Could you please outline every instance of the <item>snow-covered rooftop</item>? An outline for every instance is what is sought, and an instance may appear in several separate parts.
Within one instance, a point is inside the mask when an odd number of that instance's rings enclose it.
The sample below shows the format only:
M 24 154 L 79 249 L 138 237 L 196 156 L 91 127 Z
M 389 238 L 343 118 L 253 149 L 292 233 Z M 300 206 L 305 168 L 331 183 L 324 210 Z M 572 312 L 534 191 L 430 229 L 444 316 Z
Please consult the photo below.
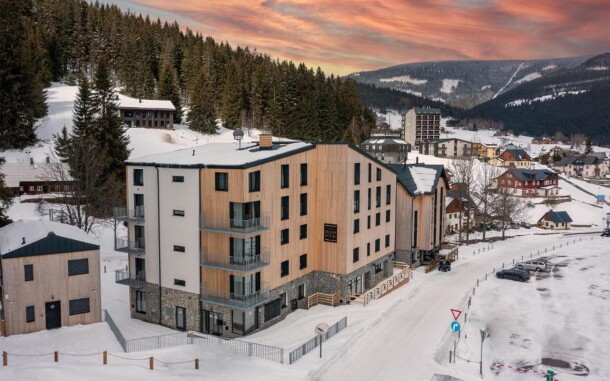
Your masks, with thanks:
M 293 153 L 297 151 L 313 147 L 311 143 L 298 142 L 293 143 L 274 143 L 273 149 L 260 149 L 257 144 L 242 145 L 242 149 L 238 149 L 237 143 L 211 143 L 194 147 L 163 153 L 145 156 L 129 159 L 126 163 L 134 165 L 150 165 L 154 164 L 165 165 L 192 166 L 206 165 L 225 166 L 241 166 L 262 160 L 267 160 L 277 156 Z
M 422 166 L 412 166 L 410 169 L 414 181 L 417 187 L 417 191 L 420 193 L 428 193 L 432 192 L 435 186 L 436 182 L 437 171 L 433 168 L 426 167 Z
M 122 94 L 118 94 L 118 103 L 120 109 L 139 109 L 156 110 L 160 110 L 175 111 L 175 108 L 171 101 L 167 100 L 158 100 L 140 99 L 132 98 Z
M 50 166 L 62 165 L 66 170 L 66 176 L 68 176 L 67 165 L 55 163 L 37 163 L 33 164 L 25 163 L 14 163 L 8 162 L 0 167 L 0 173 L 5 174 L 5 182 L 7 187 L 12 188 L 19 187 L 19 183 L 23 181 L 29 181 L 33 182 L 38 181 L 42 181 L 47 177 Z
M 0 256 L 18 249 L 24 245 L 23 241 L 25 237 L 25 245 L 38 241 L 46 237 L 51 233 L 61 237 L 68 238 L 73 240 L 93 244 L 97 243 L 82 230 L 76 227 L 70 225 L 43 220 L 18 220 L 4 227 L 0 228 Z

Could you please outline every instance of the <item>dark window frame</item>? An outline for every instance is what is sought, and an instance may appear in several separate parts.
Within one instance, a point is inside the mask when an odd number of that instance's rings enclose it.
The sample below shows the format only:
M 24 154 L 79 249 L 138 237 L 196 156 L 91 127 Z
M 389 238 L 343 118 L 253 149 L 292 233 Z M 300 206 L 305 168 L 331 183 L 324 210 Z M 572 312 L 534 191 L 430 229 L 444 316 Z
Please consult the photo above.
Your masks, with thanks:
M 215 190 L 218 191 L 223 191 L 227 192 L 229 189 L 229 178 L 228 173 L 224 172 L 215 172 Z
M 375 253 L 379 252 L 381 248 L 381 244 L 380 239 L 376 239 L 375 242 Z
M 382 172 L 381 168 L 376 168 L 376 179 L 377 181 L 381 181 L 382 179 Z
M 288 196 L 282 196 L 280 202 L 281 200 L 281 210 L 280 212 L 281 220 L 288 220 L 290 217 L 290 197 Z
M 359 247 L 353 249 L 353 255 L 352 260 L 353 258 L 353 263 L 355 263 L 359 261 L 360 257 Z
M 391 210 L 386 210 L 386 223 L 387 223 L 391 221 Z
M 307 224 L 301 224 L 299 228 L 299 232 L 300 232 L 299 236 L 301 240 L 304 239 L 306 239 L 308 236 L 308 229 Z
M 256 192 L 260 191 L 261 187 L 261 182 L 260 180 L 261 176 L 261 172 L 262 171 L 259 170 L 251 172 L 248 175 L 248 186 L 249 192 Z
M 33 281 L 34 279 L 34 273 L 33 264 L 25 264 L 24 267 L 24 279 L 26 282 L 29 281 Z
M 376 208 L 382 207 L 381 206 L 381 188 L 379 185 L 377 188 L 376 186 L 375 202 L 376 200 L 375 204 Z
M 354 185 L 359 185 L 360 183 L 360 171 L 361 165 L 358 161 L 358 163 L 354 163 Z
M 300 168 L 300 185 L 303 186 L 307 186 L 308 184 L 308 164 L 306 163 L 301 163 Z
M 385 248 L 388 248 L 390 245 L 390 236 L 389 234 L 385 236 Z
M 173 210 L 173 216 L 184 217 L 185 215 L 185 211 L 183 210 Z
M 281 245 L 289 244 L 290 240 L 289 228 L 285 228 L 287 229 L 282 229 L 281 232 L 280 241 Z
M 31 305 L 32 306 L 26 306 L 26 323 L 35 322 L 35 306 Z
M 306 216 L 308 213 L 308 194 L 306 193 L 301 193 L 300 196 L 300 216 Z
M 88 258 L 84 258 L 80 259 L 68 260 L 68 275 L 71 276 L 82 275 L 89 274 L 89 267 Z
M 281 189 L 284 189 L 289 188 L 290 182 L 290 174 L 289 165 L 287 164 L 282 164 L 280 170 L 280 185 Z
M 175 175 L 173 176 L 172 177 L 172 182 L 177 183 L 184 183 L 184 176 L 181 176 Z
M 174 285 L 179 286 L 185 287 L 186 285 L 186 281 L 181 279 L 178 279 L 174 278 Z
M 280 277 L 284 277 L 289 275 L 289 260 L 285 260 L 280 263 Z
M 82 314 L 91 312 L 90 307 L 90 298 L 86 297 L 88 298 L 82 298 L 69 300 L 69 314 L 70 316 Z
M 360 232 L 360 219 L 356 219 L 354 220 L 353 229 L 353 234 L 356 234 Z
M 381 224 L 381 213 L 376 213 L 375 218 L 375 226 L 380 226 Z
M 133 182 L 134 186 L 143 186 L 144 184 L 144 178 L 143 169 L 140 169 L 136 168 L 134 169 L 133 170 Z
M 360 191 L 358 190 L 354 190 L 354 213 L 359 213 L 360 211 Z
M 301 270 L 306 269 L 308 265 L 307 258 L 307 253 L 306 253 L 299 256 L 299 269 Z
M 388 184 L 386 187 L 386 205 L 390 205 L 391 203 L 391 185 Z
M 368 181 L 369 183 L 372 182 L 372 165 L 370 162 L 368 165 Z
M 180 252 L 184 253 L 186 250 L 185 246 L 177 245 L 173 245 L 173 251 L 176 252 Z

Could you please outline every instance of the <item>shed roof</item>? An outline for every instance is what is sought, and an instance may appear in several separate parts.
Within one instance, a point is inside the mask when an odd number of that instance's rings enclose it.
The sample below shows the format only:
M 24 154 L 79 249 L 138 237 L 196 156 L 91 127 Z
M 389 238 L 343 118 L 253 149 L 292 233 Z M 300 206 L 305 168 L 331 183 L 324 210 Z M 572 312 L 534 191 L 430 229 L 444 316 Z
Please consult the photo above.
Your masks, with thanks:
M 517 178 L 522 181 L 542 181 L 546 179 L 551 176 L 557 173 L 553 171 L 548 169 L 527 169 L 509 168 L 505 173 L 509 172 Z

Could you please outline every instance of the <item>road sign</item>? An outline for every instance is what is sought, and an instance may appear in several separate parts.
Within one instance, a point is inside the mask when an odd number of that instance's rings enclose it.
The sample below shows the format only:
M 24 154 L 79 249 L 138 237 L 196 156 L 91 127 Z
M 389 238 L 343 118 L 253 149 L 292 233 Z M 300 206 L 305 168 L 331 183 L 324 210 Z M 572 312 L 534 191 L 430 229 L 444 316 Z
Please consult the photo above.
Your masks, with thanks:
M 315 334 L 319 336 L 325 334 L 329 329 L 329 328 L 328 324 L 324 323 L 319 323 L 315 328 Z
M 459 332 L 461 330 L 461 326 L 458 321 L 453 321 L 450 326 L 452 331 L 455 332 Z
M 452 317 L 453 315 L 454 320 L 458 320 L 458 319 L 462 312 L 461 310 L 453 309 L 451 309 Z

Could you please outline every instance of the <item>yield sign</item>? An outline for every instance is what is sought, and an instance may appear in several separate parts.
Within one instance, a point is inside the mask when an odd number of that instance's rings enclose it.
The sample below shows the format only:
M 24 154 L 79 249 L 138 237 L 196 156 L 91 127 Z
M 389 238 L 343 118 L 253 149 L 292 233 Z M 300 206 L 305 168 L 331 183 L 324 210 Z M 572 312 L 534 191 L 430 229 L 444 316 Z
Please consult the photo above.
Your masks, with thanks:
M 461 310 L 453 309 L 451 309 L 451 312 L 453 316 L 454 320 L 457 320 L 461 314 L 462 312 Z

